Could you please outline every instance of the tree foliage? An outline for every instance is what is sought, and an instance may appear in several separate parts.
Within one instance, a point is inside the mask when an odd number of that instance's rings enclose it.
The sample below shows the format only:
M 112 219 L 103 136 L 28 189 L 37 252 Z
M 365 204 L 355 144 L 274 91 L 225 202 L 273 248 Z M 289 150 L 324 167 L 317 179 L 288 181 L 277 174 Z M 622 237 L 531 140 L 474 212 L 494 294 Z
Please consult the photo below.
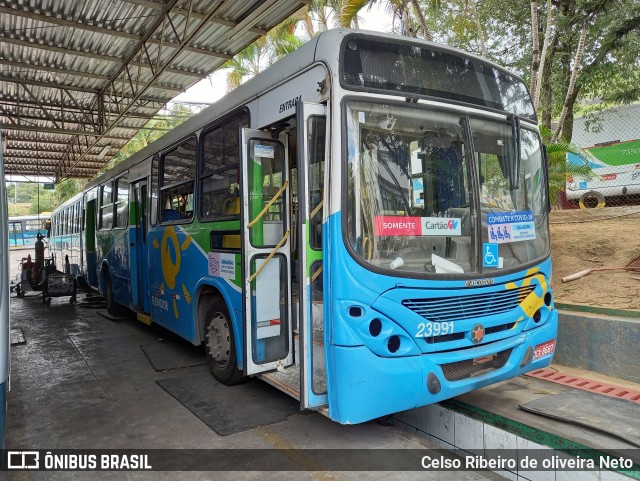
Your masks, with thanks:
M 72 197 L 76 194 L 81 191 L 86 183 L 86 181 L 79 179 L 68 179 L 63 181 L 56 185 L 55 190 L 55 198 L 58 205 L 63 203 Z
M 560 127 L 562 139 L 571 140 L 574 114 L 587 102 L 598 99 L 616 103 L 640 100 L 640 90 L 637 86 L 640 79 L 640 3 L 635 0 L 554 0 L 534 2 L 538 17 L 538 35 L 544 39 L 549 18 L 554 21 L 544 58 L 539 59 L 544 74 L 539 78 L 541 91 L 539 106 L 542 123 L 551 129 L 553 119 L 558 119 L 566 100 L 568 112 Z M 533 56 L 531 22 L 531 0 L 513 0 L 506 2 L 499 0 L 442 0 L 440 9 L 430 10 L 435 40 L 456 47 L 480 54 L 514 71 L 524 77 L 527 84 L 531 84 L 531 66 L 535 64 Z M 576 74 L 574 91 L 567 97 L 582 25 L 586 25 L 584 53 Z M 550 17 L 548 9 L 553 9 Z
M 431 41 L 433 40 L 432 28 L 428 19 L 432 10 L 436 10 L 441 8 L 442 4 L 441 0 L 424 0 L 420 1 L 416 0 L 347 0 L 343 6 L 341 16 L 341 26 L 345 27 L 349 26 L 351 21 L 365 8 L 371 9 L 372 6 L 377 4 L 383 6 L 392 19 L 392 30 L 396 33 L 407 36 L 419 37 Z
M 551 204 L 557 206 L 560 201 L 560 195 L 565 189 L 567 178 L 574 176 L 589 178 L 593 175 L 591 169 L 586 163 L 583 165 L 576 165 L 567 162 L 567 154 L 572 153 L 579 154 L 581 150 L 574 145 L 561 139 L 553 141 L 553 132 L 547 127 L 541 126 L 540 131 L 547 154 L 549 190 Z
M 44 190 L 43 184 L 31 183 L 21 183 L 7 182 L 7 191 L 8 209 L 9 215 L 25 215 L 36 214 L 53 210 L 58 204 L 54 190 Z
M 86 182 L 85 180 L 75 179 L 68 179 L 56 185 L 54 190 L 45 190 L 43 183 L 20 183 L 8 182 L 7 185 L 8 210 L 10 215 L 33 215 L 45 212 L 50 212 L 80 191 L 81 191 Z
M 170 130 L 176 127 L 192 116 L 196 112 L 190 107 L 186 105 L 176 103 L 164 114 L 158 115 L 152 119 L 141 129 L 134 136 L 100 171 L 98 175 L 102 174 L 130 157 L 164 135 Z
M 232 59 L 226 62 L 222 68 L 227 68 L 227 91 L 231 91 L 245 81 L 263 70 L 285 55 L 292 52 L 312 37 L 331 28 L 342 25 L 344 21 L 341 15 L 349 0 L 312 0 L 309 5 L 301 9 L 272 29 L 266 36 L 259 39 L 244 49 Z M 344 24 L 351 27 L 358 28 L 359 19 L 356 13 Z

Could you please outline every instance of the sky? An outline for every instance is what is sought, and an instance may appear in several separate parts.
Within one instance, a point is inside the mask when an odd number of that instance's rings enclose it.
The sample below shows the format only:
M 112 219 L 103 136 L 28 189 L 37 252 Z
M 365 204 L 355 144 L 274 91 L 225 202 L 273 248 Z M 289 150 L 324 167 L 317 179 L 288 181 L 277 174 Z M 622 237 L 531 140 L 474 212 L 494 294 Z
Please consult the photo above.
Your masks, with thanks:
M 220 84 L 226 86 L 226 74 L 224 70 L 220 70 L 215 72 L 206 79 L 199 82 L 185 92 L 177 96 L 173 101 L 181 102 L 213 103 L 225 94 L 227 90 L 219 88 Z M 359 16 L 361 20 L 360 27 L 362 29 L 385 32 L 391 31 L 392 20 L 391 15 L 387 12 L 379 4 L 375 4 L 370 10 L 366 8 L 362 10 Z

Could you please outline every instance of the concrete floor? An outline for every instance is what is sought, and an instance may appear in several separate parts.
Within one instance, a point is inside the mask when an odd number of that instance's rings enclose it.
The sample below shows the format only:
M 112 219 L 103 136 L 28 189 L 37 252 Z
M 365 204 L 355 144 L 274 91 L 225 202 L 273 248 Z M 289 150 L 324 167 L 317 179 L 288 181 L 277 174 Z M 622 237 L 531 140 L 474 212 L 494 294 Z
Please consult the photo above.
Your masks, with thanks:
M 289 416 L 286 421 L 223 437 L 219 436 L 154 382 L 159 379 L 191 375 L 208 366 L 162 372 L 153 369 L 139 346 L 163 340 L 167 342 L 183 342 L 158 326 L 148 327 L 134 320 L 114 322 L 99 316 L 95 310 L 68 305 L 68 298 L 53 298 L 50 308 L 45 307 L 39 297 L 12 298 L 12 328 L 22 328 L 27 344 L 12 346 L 12 373 L 6 443 L 7 449 L 98 448 L 270 448 L 274 449 L 331 448 L 367 448 L 431 449 L 425 440 L 394 427 L 372 422 L 354 426 L 342 426 L 317 413 L 302 413 Z M 325 480 L 394 479 L 411 480 L 503 479 L 493 473 L 451 472 L 312 472 L 154 472 L 148 473 L 102 472 L 7 472 L 9 480 L 126 479 L 172 480 L 241 479 L 308 479 Z M 280 392 L 268 387 L 267 395 L 280 396 Z

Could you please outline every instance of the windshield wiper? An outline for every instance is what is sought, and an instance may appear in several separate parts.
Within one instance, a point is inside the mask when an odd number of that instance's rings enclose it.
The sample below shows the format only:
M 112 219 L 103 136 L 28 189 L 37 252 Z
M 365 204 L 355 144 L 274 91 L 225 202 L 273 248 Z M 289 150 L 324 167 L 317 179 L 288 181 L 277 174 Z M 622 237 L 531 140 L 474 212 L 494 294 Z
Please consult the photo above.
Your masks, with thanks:
M 512 191 L 519 189 L 518 181 L 520 172 L 521 154 L 520 129 L 520 121 L 517 116 L 513 115 L 510 120 L 512 128 L 512 135 L 514 146 L 515 159 L 508 164 L 510 189 Z

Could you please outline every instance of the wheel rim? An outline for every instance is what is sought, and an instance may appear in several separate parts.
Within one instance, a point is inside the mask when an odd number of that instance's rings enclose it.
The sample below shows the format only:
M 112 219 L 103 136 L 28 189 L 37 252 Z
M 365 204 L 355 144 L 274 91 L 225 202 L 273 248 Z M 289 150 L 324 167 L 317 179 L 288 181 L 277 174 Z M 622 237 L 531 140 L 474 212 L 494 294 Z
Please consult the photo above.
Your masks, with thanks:
M 226 317 L 217 311 L 214 315 L 208 327 L 206 336 L 207 338 L 207 351 L 211 359 L 222 367 L 226 366 L 230 358 L 230 350 L 231 346 L 230 339 L 230 329 Z
M 590 196 L 585 199 L 584 203 L 587 208 L 593 208 L 597 207 L 598 203 L 598 199 L 596 197 Z

